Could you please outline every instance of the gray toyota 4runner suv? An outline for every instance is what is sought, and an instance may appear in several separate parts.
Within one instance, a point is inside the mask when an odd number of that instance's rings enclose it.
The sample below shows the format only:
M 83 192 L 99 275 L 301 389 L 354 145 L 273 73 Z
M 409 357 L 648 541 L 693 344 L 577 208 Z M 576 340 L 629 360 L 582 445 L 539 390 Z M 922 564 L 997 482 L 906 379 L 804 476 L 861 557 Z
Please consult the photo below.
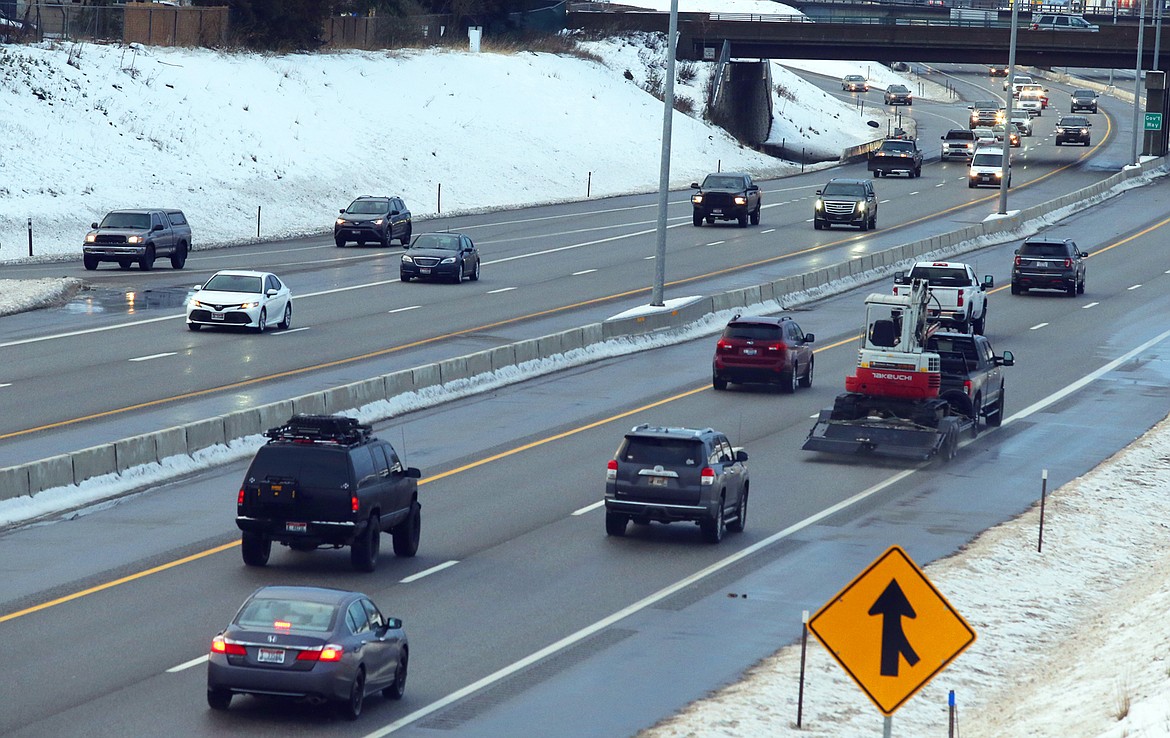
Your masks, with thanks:
M 732 446 L 726 435 L 709 428 L 655 427 L 644 424 L 635 427 L 625 435 L 614 457 L 607 465 L 605 500 L 607 535 L 623 536 L 630 521 L 643 525 L 653 522 L 666 523 L 684 521 L 698 524 L 705 539 L 712 543 L 720 542 L 726 529 L 742 532 L 746 522 L 749 493 L 749 478 L 746 451 Z
M 101 261 L 117 262 L 122 269 L 127 269 L 136 262 L 142 270 L 151 270 L 157 257 L 168 256 L 174 269 L 183 269 L 191 246 L 192 236 L 189 224 L 182 211 L 175 209 L 129 209 L 110 211 L 100 223 L 93 223 L 83 245 L 83 262 L 86 270 L 95 270 Z

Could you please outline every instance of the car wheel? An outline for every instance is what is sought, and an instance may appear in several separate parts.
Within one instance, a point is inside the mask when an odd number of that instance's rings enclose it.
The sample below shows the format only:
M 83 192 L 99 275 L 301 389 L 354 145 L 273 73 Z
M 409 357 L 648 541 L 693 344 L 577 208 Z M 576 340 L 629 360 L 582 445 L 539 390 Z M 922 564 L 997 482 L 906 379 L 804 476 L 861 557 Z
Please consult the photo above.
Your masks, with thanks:
M 616 536 L 620 537 L 625 535 L 627 525 L 629 521 L 629 516 L 614 512 L 606 511 L 605 520 L 606 532 L 608 536 Z
M 883 175 L 883 171 L 881 170 L 874 170 L 873 173 L 875 178 L 881 178 Z
M 383 689 L 382 693 L 385 698 L 396 700 L 400 700 L 404 695 L 408 671 L 408 658 L 409 654 L 407 650 L 403 649 L 400 656 L 391 685 Z
M 968 188 L 975 188 L 976 186 L 974 182 L 972 181 L 968 181 Z
M 254 329 L 256 333 L 260 334 L 264 333 L 267 327 L 267 317 L 266 308 L 262 308 L 257 320 L 257 325 Z
M 198 331 L 201 329 L 201 325 L 196 323 L 192 323 L 188 322 L 187 326 L 190 331 Z
M 750 221 L 751 225 L 755 226 L 760 224 L 761 206 L 757 206 L 757 207 L 750 215 Z
M 805 375 L 800 378 L 799 383 L 800 387 L 805 388 L 809 388 L 813 385 L 814 367 L 815 360 L 810 357 Z
M 364 572 L 373 572 L 376 568 L 380 545 L 381 532 L 377 516 L 370 515 L 365 531 L 351 544 L 350 551 L 351 565 L 356 570 Z
M 987 423 L 989 427 L 1001 427 L 1004 416 L 1005 406 L 1005 389 L 1001 386 L 1000 394 L 994 411 L 987 416 Z
M 364 702 L 365 692 L 365 673 L 363 668 L 359 666 L 358 670 L 350 689 L 349 698 L 340 704 L 340 710 L 343 717 L 348 720 L 352 721 L 358 719 L 361 714 Z
M 791 394 L 795 393 L 798 384 L 797 371 L 794 366 L 791 370 L 781 373 L 781 386 L 784 393 Z
M 392 530 L 392 542 L 395 555 L 402 557 L 412 557 L 416 555 L 419 544 L 421 532 L 421 505 L 416 501 L 411 504 L 411 511 L 407 519 L 401 523 Z
M 916 178 L 920 178 L 921 176 L 921 169 L 920 167 L 916 167 L 913 172 L 913 177 Z
M 869 225 L 870 229 L 877 229 L 876 214 L 870 217 Z
M 408 225 L 400 239 L 400 245 L 405 247 L 409 244 L 412 234 L 412 225 L 408 224 Z
M 1077 285 L 1075 281 L 1066 286 L 1065 290 L 1068 296 L 1075 297 L 1078 293 Z
M 473 270 L 469 278 L 470 281 L 479 281 L 480 277 L 480 261 L 477 259 Z
M 972 324 L 974 333 L 980 335 L 984 335 L 987 308 L 985 303 L 983 312 L 979 318 L 973 319 Z
M 859 228 L 862 231 L 869 231 L 869 222 L 868 217 L 860 223 Z
M 225 711 L 229 709 L 233 694 L 230 690 L 218 689 L 213 689 L 209 688 L 207 691 L 207 701 L 210 708 L 219 711 Z
M 292 317 L 292 311 L 291 302 L 287 302 L 284 310 L 283 317 L 278 326 L 281 330 L 285 330 L 290 329 Z
M 173 269 L 182 269 L 184 268 L 188 253 L 188 248 L 186 243 L 181 242 L 172 253 L 170 257 L 170 262 Z
M 748 509 L 749 492 L 746 486 L 741 495 L 740 501 L 737 506 L 736 519 L 727 526 L 732 532 L 741 532 L 745 529 Z
M 92 271 L 97 269 L 99 261 L 96 257 L 88 255 L 84 255 L 83 260 L 84 268 L 87 270 Z
M 335 239 L 335 243 L 337 248 L 344 248 L 347 242 L 343 239 Z
M 698 213 L 694 213 L 692 222 L 694 227 L 701 227 L 703 223 L 703 219 L 702 215 Z
M 728 384 L 727 380 L 721 377 L 717 374 L 713 373 L 712 384 L 714 390 L 723 391 L 727 389 Z
M 749 217 L 746 212 L 738 215 L 738 224 L 740 228 L 746 228 L 749 221 Z
M 1078 282 L 1077 289 L 1077 294 L 1084 294 L 1085 290 L 1085 280 L 1082 276 L 1082 279 Z
M 241 537 L 241 552 L 244 563 L 248 566 L 261 567 L 265 566 L 269 560 L 271 549 L 271 539 L 259 534 L 244 532 Z
M 1012 295 L 1020 295 L 1022 292 L 1022 290 L 1014 281 L 1011 285 L 1010 290 Z
M 824 229 L 825 225 L 821 220 L 814 219 L 814 230 L 820 230 Z
M 405 282 L 403 283 L 411 281 L 412 277 L 412 276 L 404 273 L 400 273 L 400 281 Z
M 713 544 L 717 544 L 722 541 L 724 532 L 726 528 L 726 522 L 724 516 L 724 510 L 725 498 L 721 496 L 718 503 L 714 517 L 712 519 L 705 521 L 701 524 L 701 531 L 706 541 Z
M 977 393 L 972 403 L 972 410 L 973 420 L 971 432 L 971 438 L 973 439 L 978 437 L 980 430 L 980 425 L 979 421 L 983 405 L 983 401 L 981 393 Z
M 389 248 L 392 238 L 392 226 L 387 232 L 386 236 L 379 239 L 378 244 L 383 248 Z
M 153 269 L 155 258 L 155 251 L 153 246 L 148 245 L 139 261 L 139 266 L 142 271 L 148 271 Z
M 452 279 L 453 284 L 462 284 L 464 277 L 464 268 L 461 260 L 457 267 L 456 273 Z

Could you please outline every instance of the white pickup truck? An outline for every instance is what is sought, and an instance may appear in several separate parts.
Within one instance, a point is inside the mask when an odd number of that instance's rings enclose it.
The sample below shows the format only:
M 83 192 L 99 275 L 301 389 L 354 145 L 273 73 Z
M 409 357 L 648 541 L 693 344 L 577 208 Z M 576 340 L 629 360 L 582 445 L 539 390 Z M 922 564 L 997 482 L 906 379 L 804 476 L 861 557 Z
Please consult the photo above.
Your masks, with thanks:
M 987 290 L 994 288 L 994 278 L 989 275 L 979 280 L 973 268 L 968 264 L 952 262 L 916 262 L 909 272 L 898 272 L 895 276 L 894 291 L 896 295 L 910 294 L 912 279 L 926 279 L 930 288 L 931 298 L 928 310 L 928 319 L 963 332 L 983 334 L 987 315 Z

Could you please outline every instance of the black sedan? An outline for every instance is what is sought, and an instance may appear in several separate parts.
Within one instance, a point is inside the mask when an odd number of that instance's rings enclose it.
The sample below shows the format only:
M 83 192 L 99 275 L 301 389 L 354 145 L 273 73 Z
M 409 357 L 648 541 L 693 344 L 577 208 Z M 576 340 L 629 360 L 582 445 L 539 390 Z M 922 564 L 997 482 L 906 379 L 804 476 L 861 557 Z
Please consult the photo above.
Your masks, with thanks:
M 415 278 L 440 279 L 459 284 L 466 278 L 476 282 L 480 276 L 480 255 L 471 238 L 460 233 L 428 233 L 417 236 L 401 258 L 400 275 L 401 281 L 407 282 Z
M 401 619 L 385 617 L 368 597 L 356 592 L 314 587 L 271 586 L 258 589 L 246 600 L 229 626 L 212 640 L 208 664 L 207 702 L 212 709 L 227 710 L 235 693 L 295 698 L 318 704 L 334 703 L 345 717 L 352 720 L 360 716 L 365 696 L 377 690 L 390 699 L 401 699 L 406 684 L 409 647 Z

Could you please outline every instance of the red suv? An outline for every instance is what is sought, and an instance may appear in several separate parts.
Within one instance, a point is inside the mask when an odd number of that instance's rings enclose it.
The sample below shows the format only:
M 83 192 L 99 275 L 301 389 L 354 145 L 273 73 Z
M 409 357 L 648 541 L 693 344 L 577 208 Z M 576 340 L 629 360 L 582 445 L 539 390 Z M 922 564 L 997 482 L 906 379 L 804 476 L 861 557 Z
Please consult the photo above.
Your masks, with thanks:
M 815 336 L 803 332 L 790 317 L 737 316 L 729 322 L 717 344 L 713 364 L 713 387 L 717 390 L 725 390 L 729 382 L 742 383 L 779 383 L 787 393 L 795 392 L 797 386 L 812 387 L 814 358 L 811 346 Z

